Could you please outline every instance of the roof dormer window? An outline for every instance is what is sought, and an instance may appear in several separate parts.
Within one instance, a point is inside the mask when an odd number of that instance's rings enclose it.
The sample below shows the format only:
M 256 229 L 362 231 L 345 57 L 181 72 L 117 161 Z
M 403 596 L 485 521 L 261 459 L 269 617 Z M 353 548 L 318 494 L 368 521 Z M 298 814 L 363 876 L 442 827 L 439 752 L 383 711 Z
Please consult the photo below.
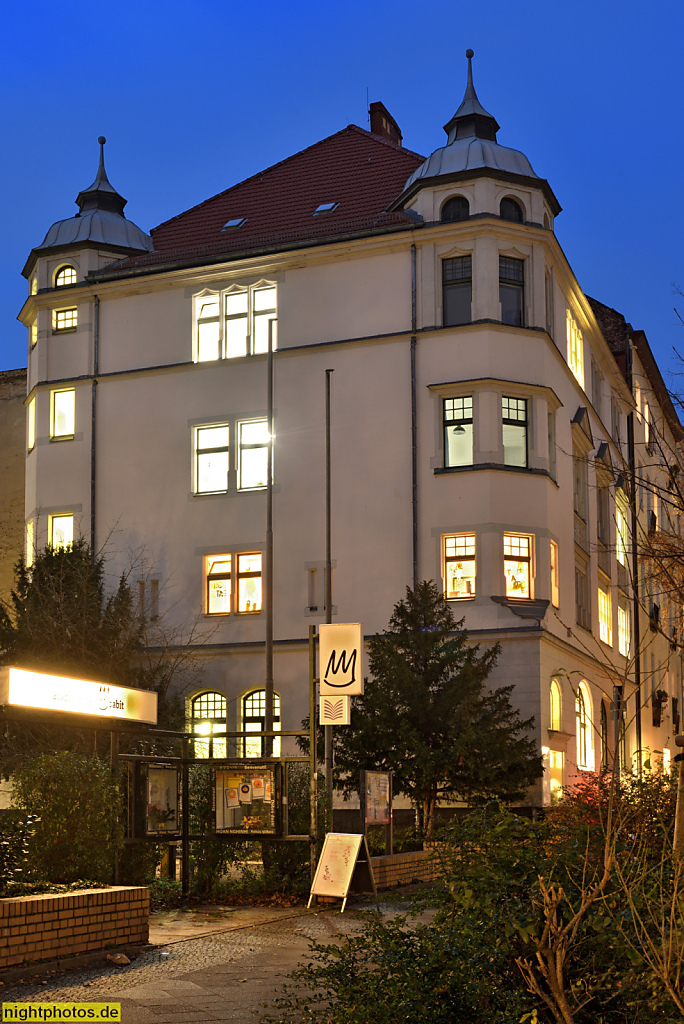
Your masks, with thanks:
M 77 279 L 76 272 L 73 266 L 69 265 L 64 265 L 57 270 L 54 280 L 54 287 L 57 288 L 75 284 Z
M 441 221 L 445 223 L 461 221 L 469 218 L 469 202 L 464 196 L 454 196 L 446 201 L 443 206 L 441 212 Z
M 242 226 L 246 222 L 246 217 L 236 217 L 228 220 L 223 226 L 221 230 L 223 231 L 226 230 L 236 229 Z
M 522 207 L 516 200 L 510 197 L 505 197 L 501 200 L 500 207 L 500 217 L 505 220 L 522 224 L 524 219 Z
M 337 207 L 339 205 L 338 202 L 328 202 L 319 204 L 315 211 L 314 210 L 314 215 L 333 212 Z

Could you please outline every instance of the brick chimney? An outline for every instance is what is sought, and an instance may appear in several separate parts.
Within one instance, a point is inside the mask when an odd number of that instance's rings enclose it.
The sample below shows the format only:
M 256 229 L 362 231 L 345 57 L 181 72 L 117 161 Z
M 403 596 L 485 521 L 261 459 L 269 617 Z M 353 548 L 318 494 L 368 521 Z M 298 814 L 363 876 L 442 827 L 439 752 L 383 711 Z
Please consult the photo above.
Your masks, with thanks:
M 396 122 L 387 110 L 383 103 L 377 101 L 370 104 L 370 129 L 372 133 L 390 140 L 399 146 L 402 144 L 402 134 Z

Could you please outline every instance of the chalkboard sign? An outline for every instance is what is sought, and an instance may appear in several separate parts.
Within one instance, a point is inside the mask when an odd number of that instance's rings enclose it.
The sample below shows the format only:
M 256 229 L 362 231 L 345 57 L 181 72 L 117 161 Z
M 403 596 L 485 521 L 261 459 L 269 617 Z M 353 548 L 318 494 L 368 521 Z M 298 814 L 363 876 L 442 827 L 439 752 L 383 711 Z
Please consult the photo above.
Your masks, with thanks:
M 314 895 L 343 898 L 341 912 L 344 911 L 349 890 L 376 893 L 376 889 L 369 852 L 365 835 L 353 834 L 327 833 L 311 889 L 308 907 Z

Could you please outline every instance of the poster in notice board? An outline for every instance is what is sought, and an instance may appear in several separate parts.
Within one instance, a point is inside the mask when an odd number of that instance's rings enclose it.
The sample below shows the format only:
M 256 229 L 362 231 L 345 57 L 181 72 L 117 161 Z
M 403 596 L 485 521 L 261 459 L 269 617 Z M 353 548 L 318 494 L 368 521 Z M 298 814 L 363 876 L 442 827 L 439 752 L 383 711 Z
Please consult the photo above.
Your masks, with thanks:
M 348 893 L 352 887 L 357 891 L 371 892 L 376 893 L 376 889 L 365 834 L 327 833 L 311 889 L 309 906 L 314 895 L 343 898 L 343 911 Z

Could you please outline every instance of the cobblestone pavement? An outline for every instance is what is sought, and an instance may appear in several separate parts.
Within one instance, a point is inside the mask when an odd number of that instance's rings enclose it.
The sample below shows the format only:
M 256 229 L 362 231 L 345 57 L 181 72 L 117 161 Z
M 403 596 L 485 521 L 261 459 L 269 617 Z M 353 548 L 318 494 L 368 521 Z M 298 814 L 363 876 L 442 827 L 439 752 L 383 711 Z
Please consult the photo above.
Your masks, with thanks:
M 123 1024 L 179 1024 L 219 1021 L 257 1022 L 281 990 L 285 975 L 307 958 L 310 937 L 325 943 L 360 927 L 358 914 L 326 911 L 316 914 L 303 911 L 300 916 L 178 942 L 142 952 L 127 966 L 119 969 L 111 965 L 64 971 L 0 988 L 2 1002 L 121 1002 Z

